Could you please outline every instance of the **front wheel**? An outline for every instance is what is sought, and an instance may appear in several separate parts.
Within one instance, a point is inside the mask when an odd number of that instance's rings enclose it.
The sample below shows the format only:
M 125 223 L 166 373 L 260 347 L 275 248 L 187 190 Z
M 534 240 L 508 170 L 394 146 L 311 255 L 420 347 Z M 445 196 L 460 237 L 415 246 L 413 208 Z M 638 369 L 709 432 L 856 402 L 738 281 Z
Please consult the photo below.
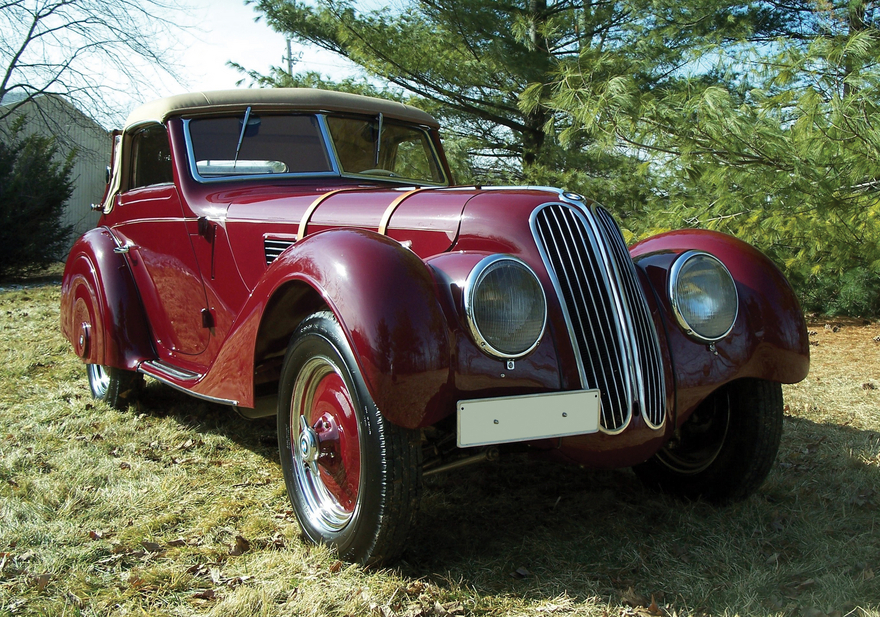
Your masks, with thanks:
M 368 565 L 377 565 L 396 559 L 401 553 L 418 507 L 421 482 L 421 453 L 419 432 L 402 428 L 388 422 L 378 410 L 369 393 L 341 328 L 330 312 L 320 312 L 305 319 L 293 335 L 282 368 L 278 407 L 278 436 L 281 464 L 287 490 L 303 533 L 310 541 L 334 547 L 343 559 Z
M 93 398 L 100 400 L 117 409 L 125 409 L 143 382 L 142 376 L 135 372 L 97 364 L 87 364 L 87 372 L 90 389 Z
M 731 383 L 715 392 L 699 406 L 681 427 L 679 435 L 645 463 L 634 467 L 635 474 L 649 487 L 690 499 L 702 498 L 717 504 L 744 499 L 758 489 L 768 475 L 776 456 L 781 439 L 783 416 L 781 384 L 755 379 L 745 379 Z

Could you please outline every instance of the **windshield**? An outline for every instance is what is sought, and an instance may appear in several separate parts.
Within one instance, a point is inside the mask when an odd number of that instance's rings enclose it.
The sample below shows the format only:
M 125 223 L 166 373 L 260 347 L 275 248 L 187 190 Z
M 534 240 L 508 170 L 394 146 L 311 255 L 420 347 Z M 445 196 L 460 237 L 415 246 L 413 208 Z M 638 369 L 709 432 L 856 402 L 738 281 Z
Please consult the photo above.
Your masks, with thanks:
M 247 113 L 235 117 L 199 118 L 189 121 L 189 132 L 197 173 L 203 178 L 230 176 L 295 173 L 316 173 L 333 171 L 317 118 L 310 115 L 259 115 Z
M 233 116 L 190 119 L 186 121 L 193 171 L 196 179 L 202 181 L 252 176 L 335 174 L 363 176 L 423 184 L 445 184 L 446 180 L 427 132 L 421 128 L 377 117 L 321 116 L 302 114 L 254 113 L 249 109 Z
M 445 179 L 436 158 L 427 133 L 419 128 L 382 119 L 378 117 L 368 119 L 331 116 L 326 119 L 340 164 L 344 172 L 356 174 L 406 179 L 432 183 L 444 183 Z

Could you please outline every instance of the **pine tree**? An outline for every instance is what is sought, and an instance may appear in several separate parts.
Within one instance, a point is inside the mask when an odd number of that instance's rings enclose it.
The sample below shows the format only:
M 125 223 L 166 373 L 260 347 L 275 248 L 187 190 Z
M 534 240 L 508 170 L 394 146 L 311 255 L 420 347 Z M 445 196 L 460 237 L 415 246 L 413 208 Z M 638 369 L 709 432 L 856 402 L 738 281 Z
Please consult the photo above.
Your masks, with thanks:
M 61 222 L 65 203 L 73 192 L 70 177 L 75 152 L 63 161 L 55 161 L 58 150 L 53 139 L 37 134 L 23 136 L 24 119 L 14 122 L 9 135 L 0 135 L 0 276 L 18 275 L 39 270 L 62 258 L 72 229 Z

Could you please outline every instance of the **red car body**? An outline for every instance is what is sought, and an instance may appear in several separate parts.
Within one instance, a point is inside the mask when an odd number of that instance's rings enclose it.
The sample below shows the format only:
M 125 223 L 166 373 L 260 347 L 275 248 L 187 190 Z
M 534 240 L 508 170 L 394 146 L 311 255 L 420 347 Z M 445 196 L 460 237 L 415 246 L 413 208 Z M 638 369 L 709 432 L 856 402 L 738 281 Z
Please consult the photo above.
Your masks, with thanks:
M 618 419 L 601 416 L 599 430 L 578 434 L 517 434 L 513 440 L 541 455 L 593 467 L 622 467 L 642 464 L 670 444 L 697 408 L 726 386 L 746 380 L 791 384 L 805 378 L 809 364 L 807 332 L 796 296 L 776 266 L 757 250 L 730 236 L 699 230 L 671 232 L 642 241 L 626 250 L 612 216 L 590 200 L 551 188 L 452 186 L 435 121 L 426 114 L 396 104 L 343 94 L 280 90 L 223 92 L 176 97 L 139 110 L 116 137 L 112 174 L 98 227 L 77 240 L 68 258 L 63 281 L 62 330 L 85 363 L 124 375 L 144 374 L 203 399 L 229 405 L 248 417 L 283 414 L 290 403 L 278 398 L 291 339 L 309 316 L 327 311 L 338 324 L 360 377 L 384 422 L 418 433 L 423 448 L 431 431 L 454 435 L 461 402 L 595 389 L 603 414 L 618 405 Z M 410 124 L 426 136 L 422 146 L 434 153 L 433 174 L 416 182 L 376 169 L 347 174 L 337 133 L 324 128 L 325 141 L 333 141 L 339 158 L 331 172 L 263 174 L 275 161 L 248 161 L 261 171 L 214 179 L 201 172 L 238 163 L 195 160 L 191 123 L 214 117 L 238 118 L 240 148 L 249 132 L 266 131 L 271 115 L 282 112 L 327 121 L 324 115 L 366 119 L 381 144 L 383 127 Z M 545 295 L 545 321 L 538 339 L 525 354 L 487 354 L 465 310 L 467 281 L 476 267 L 496 254 L 533 272 Z M 735 284 L 735 317 L 726 335 L 710 341 L 683 328 L 668 287 L 674 263 L 685 254 L 709 254 L 722 263 Z M 161 172 L 136 186 L 142 150 L 157 134 Z M 395 548 L 382 552 L 353 549 L 349 557 L 370 563 L 399 554 Z M 337 525 L 313 538 L 348 547 Z M 601 263 L 595 280 L 570 282 L 588 268 L 589 259 Z M 629 392 L 617 399 L 607 381 L 619 378 Z M 537 398 L 534 413 L 539 415 L 554 399 Z M 444 450 L 453 461 L 476 450 Z M 291 429 L 293 440 L 312 429 Z M 352 490 L 366 491 L 363 475 Z

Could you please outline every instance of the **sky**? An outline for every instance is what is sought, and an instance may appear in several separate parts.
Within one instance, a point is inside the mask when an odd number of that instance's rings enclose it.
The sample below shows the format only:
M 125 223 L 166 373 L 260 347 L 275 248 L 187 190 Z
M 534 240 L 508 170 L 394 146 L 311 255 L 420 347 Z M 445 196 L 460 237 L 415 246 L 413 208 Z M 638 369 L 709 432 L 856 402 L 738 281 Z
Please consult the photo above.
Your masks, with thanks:
M 185 80 L 185 84 L 166 83 L 160 86 L 160 95 L 170 95 L 191 91 L 235 88 L 238 80 L 242 79 L 243 74 L 225 65 L 230 60 L 259 73 L 268 73 L 270 66 L 286 66 L 287 48 L 285 38 L 263 22 L 255 23 L 254 19 L 259 15 L 251 6 L 246 6 L 242 0 L 178 0 L 181 5 L 191 7 L 190 18 L 195 27 L 182 32 L 180 42 L 184 50 L 180 55 L 178 68 Z M 302 55 L 293 72 L 312 70 L 337 79 L 355 73 L 356 69 L 328 52 L 321 52 L 294 45 L 294 57 L 299 51 Z

